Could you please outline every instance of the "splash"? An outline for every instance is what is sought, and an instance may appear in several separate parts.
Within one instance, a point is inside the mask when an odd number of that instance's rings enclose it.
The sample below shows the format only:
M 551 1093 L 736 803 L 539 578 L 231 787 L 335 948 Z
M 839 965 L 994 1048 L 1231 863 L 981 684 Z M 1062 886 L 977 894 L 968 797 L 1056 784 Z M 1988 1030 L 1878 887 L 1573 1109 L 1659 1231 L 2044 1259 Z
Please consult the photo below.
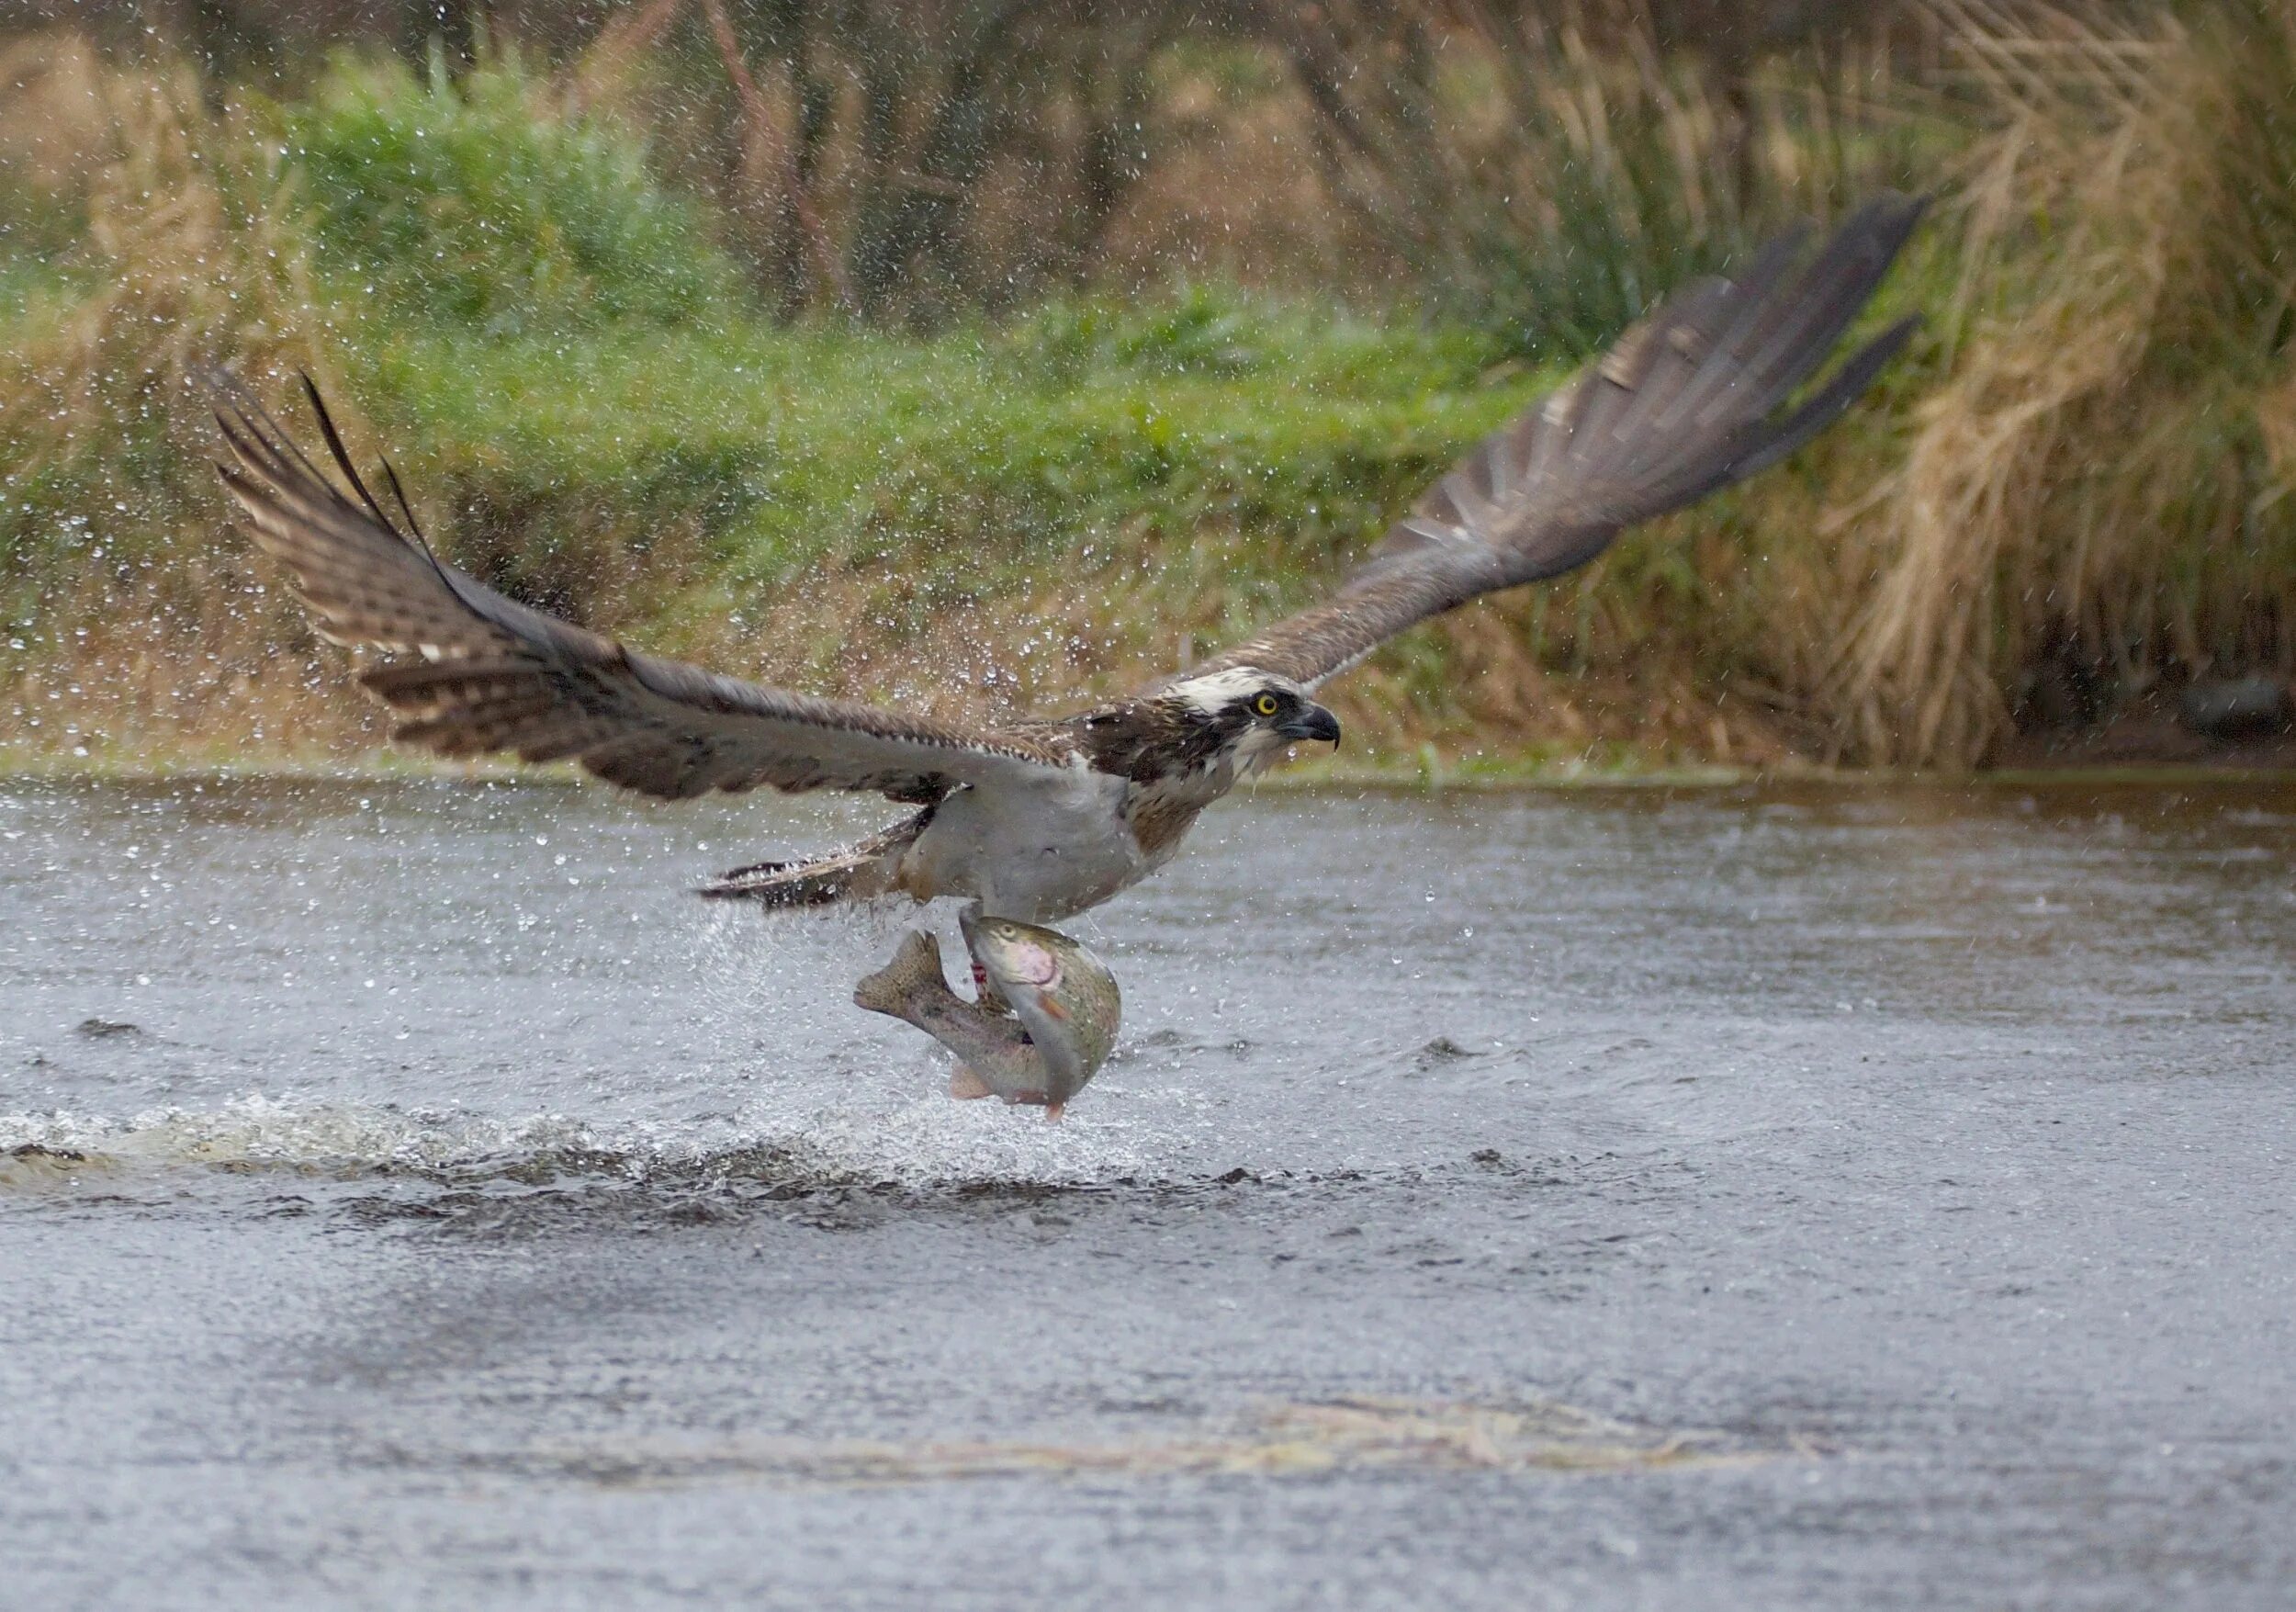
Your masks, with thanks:
M 607 1124 L 554 1113 L 513 1117 L 414 1112 L 382 1105 L 290 1102 L 249 1093 L 214 1109 L 163 1108 L 120 1119 L 73 1113 L 0 1114 L 0 1187 L 94 1173 L 107 1176 L 180 1169 L 340 1179 L 401 1177 L 462 1187 L 590 1179 L 681 1187 L 715 1183 L 799 1190 L 849 1186 L 928 1189 L 992 1186 L 1075 1187 L 1168 1174 L 1124 1137 L 1122 1127 L 1048 1126 L 936 1097 L 888 1110 L 793 1113 L 762 1106 L 715 1122 L 677 1126 L 644 1123 Z

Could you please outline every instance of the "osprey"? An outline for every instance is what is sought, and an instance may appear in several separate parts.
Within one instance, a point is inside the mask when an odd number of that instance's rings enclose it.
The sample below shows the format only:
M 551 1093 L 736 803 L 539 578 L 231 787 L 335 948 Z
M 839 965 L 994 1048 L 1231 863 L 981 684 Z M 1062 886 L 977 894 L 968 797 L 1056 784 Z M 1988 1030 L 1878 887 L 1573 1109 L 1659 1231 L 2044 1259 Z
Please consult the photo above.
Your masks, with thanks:
M 1857 210 L 1814 255 L 1797 231 L 1760 251 L 1739 276 L 1693 282 L 1628 332 L 1594 365 L 1484 441 L 1424 496 L 1328 599 L 1181 675 L 1074 716 L 978 727 L 787 692 L 645 654 L 509 599 L 432 554 L 386 464 L 402 527 L 362 482 L 309 380 L 321 431 L 348 490 L 321 471 L 240 385 L 219 373 L 208 378 L 231 460 L 219 468 L 262 547 L 282 561 L 322 637 L 384 653 L 358 680 L 398 716 L 394 738 L 452 757 L 506 751 L 532 763 L 570 759 L 603 780 L 659 798 L 755 789 L 873 791 L 916 809 L 864 841 L 827 856 L 734 869 L 703 892 L 779 906 L 811 906 L 894 895 L 965 899 L 987 915 L 1045 924 L 1101 904 L 1169 862 L 1202 810 L 1300 741 L 1337 742 L 1341 726 L 1314 693 L 1400 631 L 1490 592 L 1555 576 L 1593 559 L 1624 530 L 1776 464 L 1838 417 L 1906 341 L 1917 320 L 1895 322 L 1794 403 L 1885 276 L 1919 214 L 1919 199 L 1889 195 Z

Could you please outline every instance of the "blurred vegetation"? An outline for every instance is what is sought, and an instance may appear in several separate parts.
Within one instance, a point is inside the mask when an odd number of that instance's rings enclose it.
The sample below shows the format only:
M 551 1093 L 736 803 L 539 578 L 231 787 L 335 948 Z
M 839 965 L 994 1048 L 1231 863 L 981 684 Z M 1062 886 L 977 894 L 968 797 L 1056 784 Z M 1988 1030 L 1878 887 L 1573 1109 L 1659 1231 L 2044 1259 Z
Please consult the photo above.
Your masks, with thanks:
M 641 146 L 624 130 L 594 119 L 536 115 L 545 89 L 511 52 L 487 69 L 451 82 L 438 61 L 422 84 L 401 64 L 343 62 L 323 77 L 311 102 L 280 107 L 277 121 L 309 206 L 307 222 L 322 270 L 358 287 L 391 318 L 467 325 L 486 335 L 702 321 L 736 304 L 739 273 L 710 239 L 696 203 L 657 184 Z
M 78 28 L 0 44 L 0 754 L 97 758 L 219 749 L 357 750 L 377 732 L 230 519 L 207 468 L 211 429 L 181 386 L 197 359 L 223 356 L 284 406 L 299 368 L 327 389 L 362 457 L 388 450 L 442 547 L 501 587 L 650 646 L 780 681 L 956 707 L 1057 705 L 1150 677 L 1314 594 L 1465 445 L 1528 402 L 1683 275 L 1728 262 L 1794 215 L 1834 215 L 1885 183 L 1939 189 L 1942 202 L 1885 301 L 1930 312 L 1930 329 L 1864 407 L 1787 468 L 1626 542 L 1588 572 L 1418 628 L 1338 687 L 1352 730 L 1376 760 L 1972 763 L 2231 670 L 2296 671 L 2295 369 L 2286 353 L 2296 268 L 2296 26 L 2257 0 L 2219 14 L 1953 11 L 1762 40 L 1681 10 L 1243 6 L 1194 28 L 1152 6 L 1120 26 L 1046 6 L 854 7 L 841 33 L 809 8 L 648 0 L 586 28 L 543 5 L 314 63 L 277 31 L 185 28 L 174 51 Z

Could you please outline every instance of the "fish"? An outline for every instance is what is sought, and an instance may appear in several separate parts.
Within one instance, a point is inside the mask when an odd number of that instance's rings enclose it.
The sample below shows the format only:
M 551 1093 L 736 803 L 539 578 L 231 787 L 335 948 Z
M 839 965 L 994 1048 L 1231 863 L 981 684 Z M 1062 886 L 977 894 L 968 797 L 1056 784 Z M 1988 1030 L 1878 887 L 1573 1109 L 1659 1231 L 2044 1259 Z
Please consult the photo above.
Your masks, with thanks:
M 959 918 L 980 986 L 978 1000 L 968 1001 L 948 986 L 938 940 L 929 930 L 912 930 L 886 967 L 861 980 L 852 997 L 857 1006 L 903 1020 L 934 1037 L 962 1061 L 949 1086 L 952 1098 L 1001 1097 L 1008 1104 L 1043 1105 L 1051 1121 L 1062 1119 L 1067 1102 L 1097 1073 L 1113 1046 L 1120 1022 L 1120 992 L 1109 970 L 1089 949 L 1058 931 L 1008 919 L 981 917 L 968 911 Z

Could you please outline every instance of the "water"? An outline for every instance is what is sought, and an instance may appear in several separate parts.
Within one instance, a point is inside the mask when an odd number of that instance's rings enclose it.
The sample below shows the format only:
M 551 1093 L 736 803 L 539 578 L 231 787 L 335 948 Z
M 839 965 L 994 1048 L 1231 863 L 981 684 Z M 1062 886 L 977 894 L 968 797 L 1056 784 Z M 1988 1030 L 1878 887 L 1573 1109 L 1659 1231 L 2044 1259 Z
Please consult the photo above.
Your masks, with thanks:
M 2284 785 L 1266 796 L 1221 807 L 1167 874 L 1076 926 L 1124 981 L 1126 1043 L 1065 1123 L 937 1095 L 946 1065 L 919 1035 L 846 1003 L 909 915 L 773 919 L 682 894 L 710 871 L 868 828 L 871 810 L 763 799 L 657 810 L 591 788 L 213 783 L 0 785 L 0 1567 L 12 1606 L 171 1607 L 1154 1605 L 1198 1606 L 2282 1606 L 2296 1561 L 2296 1240 L 2288 1171 L 2296 1134 L 2296 789 Z

